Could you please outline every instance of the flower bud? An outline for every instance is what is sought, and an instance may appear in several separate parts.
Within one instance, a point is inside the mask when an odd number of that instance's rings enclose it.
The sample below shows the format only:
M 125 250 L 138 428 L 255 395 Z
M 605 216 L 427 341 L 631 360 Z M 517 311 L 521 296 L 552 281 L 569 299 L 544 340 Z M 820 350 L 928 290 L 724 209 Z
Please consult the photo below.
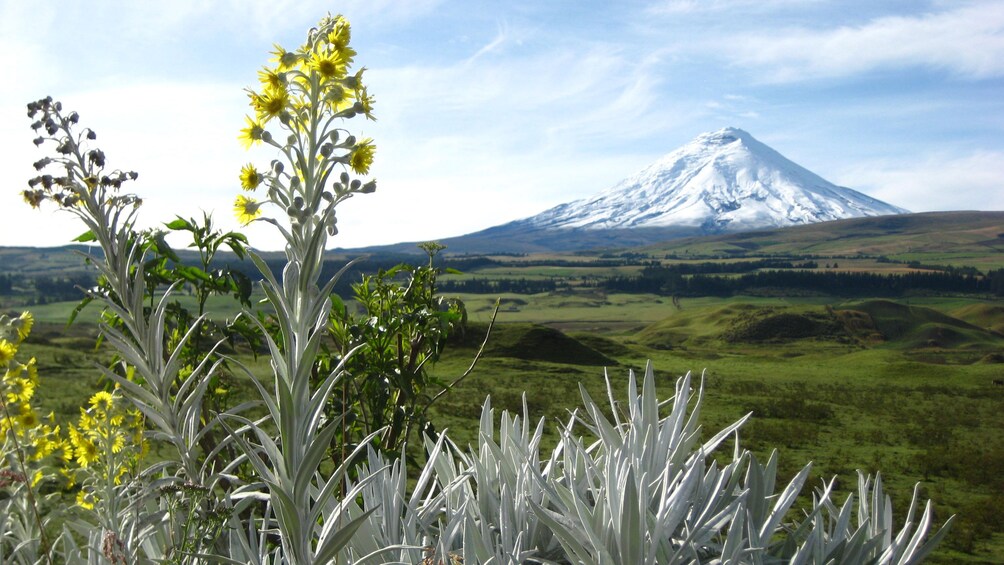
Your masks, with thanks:
M 339 134 L 338 130 L 333 130 L 329 135 L 330 141 L 333 143 L 338 144 Z
M 355 136 L 351 135 L 346 138 L 346 139 L 344 143 L 345 146 L 350 147 L 355 145 L 356 141 L 356 140 Z
M 296 136 L 294 134 L 290 134 L 287 138 L 287 140 L 286 145 L 291 146 L 295 144 L 297 140 Z
M 293 201 L 293 207 L 294 207 L 298 210 L 302 209 L 304 205 L 304 199 L 300 196 L 296 196 Z
M 268 143 L 272 142 L 272 136 L 270 132 L 266 130 L 261 133 L 261 140 L 267 143 Z
M 361 181 L 357 179 L 354 179 L 350 184 L 350 189 L 353 191 L 358 191 L 361 185 Z
M 330 143 L 325 143 L 320 147 L 319 151 L 322 156 L 326 158 L 331 156 L 334 149 L 334 145 Z
M 342 172 L 340 175 L 340 180 L 342 184 L 348 184 L 349 182 L 349 176 L 347 172 Z
M 367 194 L 375 192 L 376 188 L 376 180 L 370 180 L 361 187 L 360 193 Z
M 283 163 L 278 160 L 272 160 L 272 168 L 275 174 L 277 175 L 282 173 L 284 169 Z
M 322 199 L 330 203 L 334 200 L 334 196 L 329 192 L 328 191 L 324 191 L 321 195 Z

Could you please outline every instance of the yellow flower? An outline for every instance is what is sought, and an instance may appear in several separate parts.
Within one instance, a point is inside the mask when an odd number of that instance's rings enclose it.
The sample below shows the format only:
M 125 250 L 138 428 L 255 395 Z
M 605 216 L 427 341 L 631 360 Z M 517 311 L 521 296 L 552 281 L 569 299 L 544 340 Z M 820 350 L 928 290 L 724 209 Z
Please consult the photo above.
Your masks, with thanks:
M 24 428 L 28 429 L 36 427 L 40 423 L 37 414 L 31 406 L 27 404 L 23 404 L 21 408 L 21 412 L 18 418 L 18 423 Z
M 252 105 L 256 111 L 258 119 L 261 123 L 265 123 L 271 119 L 278 116 L 284 112 L 289 104 L 290 100 L 288 91 L 284 87 L 280 88 L 267 88 L 262 94 L 252 93 Z
M 81 409 L 81 415 L 79 421 L 79 427 L 80 431 L 92 434 L 100 428 L 100 424 L 92 415 L 82 408 Z M 71 436 L 73 431 L 71 426 Z
M 347 89 L 339 85 L 335 84 L 325 93 L 325 99 L 332 111 L 337 112 L 346 109 L 352 105 L 352 101 L 351 92 Z
M 350 166 L 357 174 L 367 174 L 373 161 L 375 150 L 375 146 L 370 138 L 366 138 L 360 142 L 354 147 L 350 157 Z
M 43 425 L 41 435 L 35 443 L 36 450 L 35 459 L 41 459 L 63 448 L 63 441 L 60 437 L 60 428 L 58 425 L 54 427 L 46 425 Z
M 260 208 L 262 204 L 255 201 L 254 199 L 248 198 L 239 194 L 235 202 L 234 208 L 238 221 L 246 225 L 261 215 Z
M 374 98 L 368 94 L 366 87 L 362 87 L 357 90 L 356 95 L 358 102 L 361 106 L 361 113 L 363 113 L 367 119 L 374 121 L 376 120 L 372 113 Z
M 82 467 L 86 468 L 90 464 L 98 461 L 98 448 L 92 441 L 73 426 L 69 427 L 70 441 L 74 449 L 76 456 L 77 463 Z
M 349 21 L 339 14 L 335 19 L 332 31 L 328 32 L 327 41 L 334 46 L 337 50 L 342 51 L 350 50 L 349 45 L 351 38 L 351 27 Z M 355 54 L 353 50 L 353 55 Z
M 11 403 L 21 402 L 25 403 L 29 402 L 33 396 L 36 384 L 29 379 L 17 377 L 12 379 L 7 379 L 5 375 L 4 381 L 9 388 L 6 397 L 6 402 Z
M 16 319 L 13 322 L 22 341 L 27 338 L 31 331 L 34 323 L 33 315 L 29 312 L 25 311 Z
M 296 53 L 286 51 L 284 48 L 274 43 L 275 50 L 271 52 L 275 57 L 271 60 L 278 64 L 278 71 L 286 71 L 295 68 L 300 58 Z
M 112 444 L 112 453 L 118 453 L 122 451 L 126 444 L 126 438 L 123 434 L 119 433 L 115 433 L 113 437 Z
M 257 121 L 245 116 L 247 127 L 242 129 L 239 137 L 238 137 L 245 149 L 249 149 L 253 144 L 257 144 L 261 142 L 264 131 L 263 125 Z
M 240 178 L 241 186 L 244 190 L 253 191 L 260 185 L 263 180 L 263 176 L 261 174 L 252 164 L 249 163 L 241 169 Z
M 346 71 L 345 63 L 337 52 L 331 52 L 325 53 L 313 52 L 307 64 L 310 69 L 318 73 L 324 80 L 328 80 L 340 78 L 344 76 Z
M 94 507 L 93 497 L 92 493 L 88 493 L 82 490 L 78 491 L 76 499 L 76 504 L 82 508 L 88 510 L 92 510 Z
M 259 80 L 266 88 L 278 89 L 279 88 L 284 88 L 286 84 L 286 79 L 284 74 L 272 69 L 264 68 L 258 72 Z
M 13 359 L 17 351 L 17 346 L 6 339 L 0 339 L 0 366 L 4 365 Z
M 92 396 L 89 402 L 92 407 L 106 413 L 111 411 L 115 400 L 111 392 L 104 391 L 99 391 Z
M 22 366 L 27 370 L 28 374 L 28 378 L 33 384 L 37 384 L 38 380 L 38 374 L 36 360 L 33 356 L 28 362 L 27 365 Z

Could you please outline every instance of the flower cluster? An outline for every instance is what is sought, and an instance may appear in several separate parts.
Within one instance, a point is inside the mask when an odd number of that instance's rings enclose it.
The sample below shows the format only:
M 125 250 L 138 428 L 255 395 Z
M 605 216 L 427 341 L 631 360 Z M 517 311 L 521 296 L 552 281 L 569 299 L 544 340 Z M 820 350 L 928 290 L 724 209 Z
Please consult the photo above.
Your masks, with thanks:
M 25 201 L 33 207 L 39 207 L 42 201 L 51 199 L 61 207 L 73 210 L 79 206 L 101 207 L 112 205 L 119 207 L 129 205 L 138 206 L 142 201 L 135 196 L 115 194 L 125 182 L 137 179 L 137 173 L 119 171 L 105 172 L 106 158 L 102 150 L 88 147 L 89 142 L 96 139 L 96 133 L 87 127 L 75 135 L 70 129 L 80 120 L 76 111 L 63 116 L 61 103 L 48 97 L 28 104 L 28 117 L 35 119 L 31 127 L 40 135 L 33 141 L 37 147 L 48 141 L 56 143 L 56 157 L 46 157 L 34 163 L 35 170 L 42 173 L 28 181 L 29 189 L 22 192 Z M 61 174 L 46 173 L 53 167 Z
M 146 453 L 147 445 L 144 440 L 144 421 L 142 415 L 116 390 L 111 392 L 103 391 L 95 393 L 90 399 L 87 408 L 82 408 L 78 424 L 69 428 L 69 439 L 76 462 L 84 476 L 83 487 L 78 494 L 77 503 L 84 508 L 92 508 L 100 496 L 102 479 L 111 478 L 116 486 L 121 483 L 125 475 L 135 472 L 140 458 Z
M 336 204 L 356 193 L 369 193 L 375 190 L 375 181 L 364 182 L 350 179 L 349 170 L 359 175 L 369 174 L 376 147 L 370 138 L 358 139 L 336 125 L 340 122 L 360 115 L 372 120 L 373 99 L 362 82 L 365 69 L 350 73 L 355 52 L 350 46 L 350 24 L 341 16 L 328 16 L 309 32 L 307 42 L 295 51 L 288 51 L 278 45 L 273 53 L 275 65 L 259 71 L 260 90 L 247 90 L 254 116 L 248 116 L 239 137 L 245 147 L 263 143 L 279 149 L 285 159 L 273 161 L 267 170 L 261 170 L 249 162 L 239 173 L 241 189 L 252 191 L 263 185 L 267 188 L 267 196 L 261 201 L 242 194 L 237 197 L 234 208 L 238 220 L 244 225 L 261 217 L 263 204 L 270 203 L 285 211 L 290 221 L 291 231 L 279 226 L 293 246 L 304 245 L 322 228 L 330 235 L 337 233 L 334 209 Z M 269 131 L 270 126 L 284 131 L 282 136 Z M 331 177 L 337 166 L 342 169 L 336 180 Z M 278 225 L 273 219 L 262 218 Z
M 30 334 L 34 320 L 29 311 L 12 318 L 5 315 L 0 315 L 0 370 L 4 371 L 0 385 L 0 433 L 4 438 L 3 446 L 4 462 L 8 455 L 19 451 L 19 458 L 25 463 L 34 463 L 42 461 L 51 455 L 57 455 L 65 462 L 70 458 L 70 447 L 54 420 L 54 415 L 50 414 L 44 423 L 31 403 L 38 388 L 38 374 L 35 357 L 23 363 L 15 358 L 21 344 Z M 38 482 L 44 474 L 37 468 L 32 478 L 32 483 Z

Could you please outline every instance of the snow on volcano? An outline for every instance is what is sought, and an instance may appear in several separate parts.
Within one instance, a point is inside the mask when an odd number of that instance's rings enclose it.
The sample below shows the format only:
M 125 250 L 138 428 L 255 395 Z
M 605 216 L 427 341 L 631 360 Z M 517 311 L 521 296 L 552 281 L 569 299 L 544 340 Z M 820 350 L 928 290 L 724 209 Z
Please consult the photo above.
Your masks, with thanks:
M 835 185 L 793 162 L 741 129 L 727 128 L 703 134 L 634 175 L 594 197 L 566 203 L 516 223 L 543 229 L 620 229 L 640 227 L 674 227 L 691 226 L 707 233 L 748 230 L 804 224 L 847 218 L 909 213 L 904 209 L 888 204 L 851 189 Z

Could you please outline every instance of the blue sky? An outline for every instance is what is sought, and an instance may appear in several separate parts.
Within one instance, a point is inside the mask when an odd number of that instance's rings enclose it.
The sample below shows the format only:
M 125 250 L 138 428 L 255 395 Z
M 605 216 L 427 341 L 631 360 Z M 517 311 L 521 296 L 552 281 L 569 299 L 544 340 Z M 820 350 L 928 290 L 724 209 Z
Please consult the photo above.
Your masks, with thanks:
M 67 215 L 29 209 L 18 197 L 42 152 L 34 147 L 24 104 L 48 93 L 81 113 L 82 123 L 94 129 L 111 165 L 141 173 L 131 188 L 146 200 L 140 218 L 146 226 L 211 210 L 224 227 L 237 227 L 229 211 L 239 188 L 237 173 L 245 162 L 272 158 L 247 154 L 235 139 L 248 109 L 243 88 L 254 85 L 274 43 L 295 49 L 307 29 L 328 11 L 345 14 L 353 24 L 353 43 L 376 101 L 377 122 L 352 121 L 352 129 L 376 140 L 378 192 L 348 201 L 339 211 L 340 234 L 331 243 L 345 247 L 450 237 L 532 215 L 552 206 L 600 192 L 703 132 L 735 125 L 826 179 L 911 210 L 1004 210 L 1004 1 L 759 0 L 541 1 L 356 0 L 338 3 L 307 0 L 124 2 L 0 1 L 0 44 L 6 79 L 0 98 L 0 153 L 8 173 L 0 197 L 0 245 L 61 245 L 82 231 Z M 247 230 L 254 246 L 271 250 L 280 245 L 272 227 L 260 224 Z

